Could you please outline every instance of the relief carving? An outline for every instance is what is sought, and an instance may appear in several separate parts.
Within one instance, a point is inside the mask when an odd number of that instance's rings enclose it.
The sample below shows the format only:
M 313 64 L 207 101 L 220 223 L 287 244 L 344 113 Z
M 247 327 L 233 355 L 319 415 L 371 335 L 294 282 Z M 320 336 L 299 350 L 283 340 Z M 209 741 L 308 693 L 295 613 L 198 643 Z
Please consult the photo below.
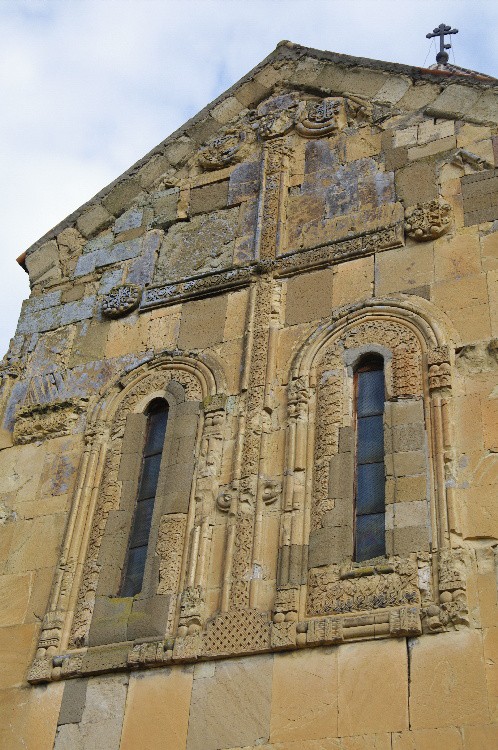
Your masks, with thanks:
M 253 116 L 254 122 L 254 126 L 257 130 L 259 136 L 264 139 L 274 138 L 283 135 L 291 130 L 298 119 L 300 110 L 299 105 L 299 99 L 296 93 L 284 94 L 267 100 L 259 105 Z
M 451 375 L 450 354 L 448 346 L 443 346 L 439 347 L 434 347 L 428 351 L 429 381 L 429 387 L 431 391 L 436 389 L 447 388 L 451 388 Z
M 207 142 L 200 150 L 198 154 L 199 165 L 206 170 L 218 170 L 237 162 L 243 157 L 245 149 L 243 148 L 247 141 L 247 133 L 243 130 L 233 129 L 229 129 L 224 133 L 214 138 Z
M 278 623 L 271 623 L 271 635 L 270 639 L 272 648 L 280 649 L 291 648 L 295 648 L 297 640 L 297 627 L 296 622 L 283 621 Z
M 445 203 L 441 203 L 437 200 L 417 204 L 406 209 L 405 214 L 405 230 L 407 235 L 419 242 L 434 240 L 447 232 L 451 223 L 451 207 Z
M 31 406 L 22 406 L 17 409 L 13 433 L 14 444 L 25 444 L 33 441 L 73 434 L 82 413 L 87 408 L 87 401 L 83 399 L 70 399 Z
M 410 561 L 397 560 L 393 573 L 375 573 L 356 578 L 341 578 L 338 566 L 310 569 L 308 584 L 307 615 L 312 616 L 327 614 L 343 614 L 403 605 L 418 605 L 420 601 L 420 594 L 418 589 L 417 566 Z
M 142 290 L 140 286 L 133 284 L 125 284 L 111 288 L 109 293 L 104 296 L 102 303 L 102 313 L 104 317 L 111 318 L 117 318 L 125 315 L 132 311 L 138 307 L 141 299 Z
M 309 103 L 307 108 L 301 121 L 296 124 L 296 130 L 302 136 L 308 138 L 317 138 L 324 137 L 341 130 L 347 125 L 347 121 L 345 101 L 342 97 L 328 97 L 316 102 Z
M 330 645 L 340 643 L 344 640 L 343 629 L 343 622 L 341 618 L 323 618 L 311 620 L 307 623 L 307 633 L 306 640 L 309 645 Z
M 394 637 L 411 636 L 420 635 L 422 631 L 420 616 L 420 611 L 418 607 L 402 607 L 395 610 L 391 610 L 389 614 L 389 633 Z
M 157 592 L 159 594 L 167 594 L 177 592 L 180 577 L 182 557 L 185 539 L 186 523 L 186 516 L 183 514 L 174 514 L 172 515 L 163 515 L 160 523 L 156 551 L 160 559 L 159 570 L 159 582 Z

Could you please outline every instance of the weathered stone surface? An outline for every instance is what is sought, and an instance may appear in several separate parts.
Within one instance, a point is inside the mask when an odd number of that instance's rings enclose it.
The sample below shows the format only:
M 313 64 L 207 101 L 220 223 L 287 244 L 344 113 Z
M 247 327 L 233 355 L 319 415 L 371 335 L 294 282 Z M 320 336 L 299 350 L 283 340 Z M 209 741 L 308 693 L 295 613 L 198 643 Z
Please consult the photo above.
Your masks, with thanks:
M 338 715 L 337 708 L 338 684 L 337 649 L 330 649 L 325 652 L 317 649 L 275 655 L 273 672 L 270 741 L 276 743 L 291 741 L 295 742 L 336 736 Z
M 273 656 L 256 656 L 249 659 L 236 659 L 217 663 L 213 676 L 194 680 L 192 692 L 191 711 L 186 748 L 190 750 L 216 750 L 220 748 L 240 747 L 258 745 L 268 742 L 270 731 L 270 715 Z M 231 722 L 226 721 L 226 705 L 230 705 Z
M 179 347 L 185 349 L 203 349 L 215 343 L 222 341 L 226 314 L 226 295 L 202 300 L 190 302 L 183 307 L 178 341 Z
M 175 224 L 169 230 L 160 249 L 153 283 L 169 282 L 182 278 L 218 270 L 231 265 L 235 244 L 239 214 L 239 208 L 233 208 L 204 215 L 194 216 L 191 221 Z
M 189 712 L 193 678 L 193 667 L 174 667 L 166 670 L 157 670 L 151 673 L 136 674 L 130 677 L 120 750 L 133 750 L 138 746 L 146 750 L 154 750 L 161 745 L 184 749 L 186 742 L 189 718 Z
M 338 732 L 339 736 L 378 732 L 397 732 L 408 729 L 408 666 L 406 646 L 403 639 L 357 644 L 348 644 L 340 647 L 338 655 L 338 705 L 339 717 Z M 383 680 L 378 680 L 381 673 Z
M 287 281 L 286 304 L 286 323 L 289 325 L 322 318 L 327 316 L 333 310 L 333 295 L 332 291 L 333 273 L 332 269 L 295 277 Z
M 466 630 L 458 632 L 441 634 L 429 639 L 414 641 L 411 648 L 410 689 L 410 726 L 415 729 L 486 723 L 489 719 L 489 711 L 486 696 L 486 680 L 485 676 L 481 634 L 476 631 Z M 467 668 L 470 662 L 473 666 L 472 672 Z
M 32 574 L 24 574 L 22 575 L 6 575 L 0 576 L 0 627 L 22 624 L 26 617 L 32 581 Z

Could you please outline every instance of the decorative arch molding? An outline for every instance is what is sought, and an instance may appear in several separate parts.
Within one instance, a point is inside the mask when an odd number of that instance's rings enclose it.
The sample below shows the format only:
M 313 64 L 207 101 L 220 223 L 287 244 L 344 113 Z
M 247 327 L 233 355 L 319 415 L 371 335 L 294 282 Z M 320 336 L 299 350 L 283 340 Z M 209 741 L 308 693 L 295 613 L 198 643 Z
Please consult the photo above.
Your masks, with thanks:
M 124 454 L 133 447 L 134 435 L 129 425 L 141 417 L 151 399 L 161 397 L 168 401 L 172 414 L 168 424 L 165 446 L 186 436 L 191 438 L 191 475 L 187 497 L 182 497 L 181 506 L 173 499 L 167 512 L 154 512 L 155 533 L 150 539 L 156 561 L 154 579 L 160 582 L 150 597 L 161 597 L 166 619 L 161 626 L 163 639 L 178 623 L 178 605 L 187 624 L 202 616 L 204 582 L 210 537 L 209 528 L 215 513 L 221 467 L 226 398 L 224 374 L 216 362 L 178 352 L 168 352 L 126 373 L 96 395 L 89 409 L 84 449 L 74 498 L 63 547 L 52 590 L 49 609 L 44 619 L 37 653 L 30 679 L 58 679 L 57 654 L 69 650 L 73 655 L 65 660 L 66 667 L 75 660 L 77 672 L 78 653 L 89 644 L 89 634 L 103 571 L 102 551 L 109 519 L 122 511 L 127 481 L 127 461 L 122 461 Z M 185 597 L 191 605 L 182 603 Z M 114 641 L 128 640 L 125 636 Z M 163 471 L 164 456 L 159 481 Z
M 449 320 L 429 303 L 405 294 L 395 298 L 373 299 L 337 310 L 329 321 L 312 332 L 295 355 L 289 378 L 284 490 L 280 540 L 278 593 L 275 605 L 276 618 L 286 611 L 291 590 L 295 590 L 293 607 L 297 616 L 320 616 L 412 604 L 424 615 L 424 603 L 433 604 L 440 618 L 434 629 L 465 617 L 465 605 L 450 604 L 451 597 L 438 588 L 442 568 L 452 556 L 452 532 L 459 532 L 450 480 L 453 468 L 451 379 L 453 350 L 460 342 Z M 385 514 L 392 526 L 386 562 L 376 561 L 379 571 L 363 569 L 352 557 L 352 520 L 354 461 L 354 433 L 352 428 L 353 372 L 355 363 L 367 352 L 383 354 L 386 378 L 386 404 L 384 421 L 386 441 L 386 484 L 392 492 Z M 426 541 L 401 543 L 404 529 L 396 529 L 396 518 L 423 512 L 427 503 Z M 398 479 L 393 465 L 416 455 L 425 459 L 423 476 Z M 417 502 L 401 504 L 402 494 L 398 487 L 425 483 L 428 491 Z M 429 587 L 422 591 L 417 583 L 417 567 L 424 568 Z M 443 593 L 443 611 L 437 597 Z

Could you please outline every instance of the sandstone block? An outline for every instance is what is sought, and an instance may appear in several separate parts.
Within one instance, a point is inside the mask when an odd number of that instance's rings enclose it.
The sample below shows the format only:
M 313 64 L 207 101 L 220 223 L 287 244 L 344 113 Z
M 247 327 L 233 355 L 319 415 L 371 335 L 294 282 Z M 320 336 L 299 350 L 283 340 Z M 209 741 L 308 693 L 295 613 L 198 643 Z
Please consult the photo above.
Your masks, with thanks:
M 417 144 L 418 132 L 419 126 L 415 125 L 405 128 L 401 129 L 394 132 L 393 137 L 393 144 L 396 149 L 403 146 L 413 146 Z
M 174 166 L 179 165 L 191 151 L 194 147 L 194 142 L 186 136 L 182 136 L 177 138 L 166 146 L 164 152 L 166 159 Z
M 143 209 L 136 207 L 134 207 L 122 214 L 114 223 L 114 234 L 118 235 L 129 230 L 136 229 L 142 225 L 144 213 Z
M 430 540 L 428 528 L 424 526 L 411 526 L 399 528 L 395 526 L 391 536 L 387 536 L 387 553 L 403 556 L 407 556 L 413 553 L 429 551 L 430 547 Z
M 120 750 L 134 750 L 138 747 L 148 750 L 155 750 L 159 747 L 184 748 L 186 743 L 193 675 L 193 667 L 189 666 L 154 671 L 153 673 L 139 673 L 130 677 Z
M 338 651 L 338 684 L 339 688 L 338 699 L 339 720 L 338 729 L 339 736 L 381 732 L 397 732 L 408 729 L 408 666 L 405 639 L 390 639 L 390 640 L 341 645 Z M 377 678 L 382 673 L 382 680 Z
M 0 723 L 0 746 L 6 750 L 53 750 L 54 740 L 57 727 L 57 719 L 64 686 L 61 682 L 44 686 L 30 686 L 26 688 L 14 690 L 0 690 L 0 715 L 2 719 Z
M 228 199 L 228 194 L 229 180 L 223 180 L 225 181 L 212 183 L 204 186 L 192 189 L 190 193 L 190 212 L 192 216 L 200 213 L 205 213 L 216 210 L 221 209 L 226 207 Z
M 373 295 L 374 275 L 374 256 L 366 258 L 362 258 L 339 264 L 334 267 L 334 272 L 332 290 L 332 301 L 335 308 Z
M 64 683 L 64 689 L 60 711 L 58 721 L 58 725 L 78 723 L 81 721 L 85 707 L 88 679 L 83 678 L 79 678 L 74 680 L 69 680 Z
M 407 206 L 413 205 L 419 202 L 427 202 L 437 197 L 437 187 L 435 174 L 433 164 L 420 162 L 422 163 L 413 164 L 397 171 L 395 177 L 397 198 Z
M 22 575 L 8 575 L 0 576 L 0 627 L 15 625 L 23 623 L 27 613 L 28 605 L 32 583 L 32 574 L 26 574 Z
M 169 162 L 164 156 L 157 154 L 150 159 L 138 171 L 137 176 L 140 181 L 141 187 L 147 189 L 162 175 L 172 168 Z
M 16 524 L 13 535 L 11 552 L 7 567 L 8 573 L 23 573 L 30 570 L 55 566 L 67 517 L 64 513 L 55 515 L 38 517 L 28 521 L 21 521 Z M 43 545 L 40 545 L 40 539 L 43 539 Z
M 480 240 L 481 244 L 482 266 L 484 271 L 494 270 L 498 269 L 498 232 L 493 232 L 489 234 L 482 236 Z
M 425 112 L 431 116 L 457 119 L 461 119 L 464 115 L 472 110 L 479 97 L 479 92 L 467 86 L 463 86 L 458 84 L 450 84 L 444 90 Z
M 413 83 L 407 78 L 396 76 L 392 76 L 387 79 L 381 89 L 376 93 L 376 100 L 392 104 L 397 103 L 406 93 Z
M 444 750 L 463 750 L 462 738 L 461 733 L 458 727 L 446 727 L 448 728 L 418 730 L 407 732 L 393 734 L 393 741 L 392 750 Z
M 223 340 L 226 315 L 227 297 L 224 295 L 185 303 L 183 307 L 179 333 L 178 344 L 181 349 L 204 349 Z
M 287 283 L 286 310 L 286 324 L 291 325 L 316 319 L 320 319 L 329 315 L 333 308 L 332 295 L 333 269 L 325 269 L 325 270 L 297 276 L 291 279 Z
M 489 718 L 481 634 L 475 630 L 464 630 L 457 632 L 440 634 L 431 638 L 414 639 L 411 649 L 410 719 L 412 729 L 436 728 L 486 723 Z M 472 663 L 472 671 L 467 667 Z
M 26 265 L 29 274 L 31 285 L 43 281 L 56 281 L 61 278 L 61 272 L 59 262 L 59 250 L 56 241 L 54 240 L 46 243 L 26 256 Z
M 431 284 L 434 280 L 434 253 L 433 242 L 420 245 L 420 244 L 389 250 L 376 254 L 375 261 L 375 293 L 380 296 L 395 292 L 402 292 L 417 288 L 423 285 Z
M 245 107 L 233 96 L 229 96 L 213 108 L 210 113 L 215 120 L 221 124 L 226 124 L 236 117 Z
M 243 84 L 235 94 L 235 98 L 245 107 L 251 108 L 257 104 L 269 93 L 269 89 L 254 80 Z
M 312 649 L 288 653 L 276 654 L 274 658 L 270 735 L 270 742 L 277 743 L 290 741 L 295 742 L 333 737 L 337 735 L 338 670 L 337 665 L 337 649 Z
M 110 223 L 112 218 L 107 210 L 102 205 L 95 205 L 78 217 L 76 224 L 79 231 L 87 238 L 93 237 L 99 232 L 106 228 Z
M 122 181 L 118 182 L 104 198 L 102 202 L 106 210 L 115 216 L 120 216 L 128 207 L 131 202 L 141 192 L 141 186 L 139 181 L 135 178 L 129 178 Z
M 481 750 L 495 747 L 498 743 L 498 724 L 487 724 L 489 725 L 471 726 L 466 726 L 462 729 L 464 745 L 464 750 Z
M 2 666 L 0 673 L 0 691 L 20 685 L 24 682 L 29 663 L 34 653 L 35 641 L 39 629 L 36 624 L 26 624 L 0 628 L 0 662 Z
M 481 265 L 479 239 L 477 233 L 467 232 L 454 237 L 444 236 L 434 242 L 435 276 L 437 280 L 442 280 L 480 274 L 481 269 Z
M 492 627 L 484 630 L 483 635 L 484 657 L 485 659 L 487 686 L 489 698 L 489 708 L 492 721 L 498 722 L 498 627 Z
M 352 527 L 345 525 L 340 527 L 330 526 L 315 530 L 310 533 L 309 548 L 308 567 L 311 568 L 342 562 L 352 553 L 353 538 Z
M 221 748 L 231 748 L 260 745 L 268 741 L 270 730 L 270 716 L 273 656 L 254 656 L 247 659 L 233 659 L 216 663 L 215 675 L 194 681 L 192 695 L 186 750 L 217 750 Z M 228 704 L 230 708 L 230 721 L 226 721 Z

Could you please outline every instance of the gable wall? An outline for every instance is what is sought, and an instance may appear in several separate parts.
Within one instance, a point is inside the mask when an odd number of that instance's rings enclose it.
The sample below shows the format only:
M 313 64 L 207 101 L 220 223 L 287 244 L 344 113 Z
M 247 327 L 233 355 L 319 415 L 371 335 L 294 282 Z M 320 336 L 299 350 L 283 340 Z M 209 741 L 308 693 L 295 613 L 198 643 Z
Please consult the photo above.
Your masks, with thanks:
M 496 427 L 498 212 L 495 193 L 497 140 L 495 95 L 489 86 L 358 65 L 346 66 L 283 46 L 280 59 L 265 66 L 75 216 L 68 225 L 27 253 L 32 288 L 3 368 L 0 521 L 0 711 L 5 748 L 158 747 L 193 750 L 231 748 L 479 748 L 493 745 L 498 717 L 496 699 Z M 120 500 L 85 467 L 98 459 L 97 444 L 119 459 L 122 422 L 141 396 L 137 372 L 154 384 L 177 379 L 204 417 L 223 414 L 223 428 L 202 433 L 208 446 L 223 442 L 221 451 L 198 453 L 202 507 L 198 522 L 207 544 L 198 575 L 203 587 L 201 622 L 205 652 L 187 640 L 198 635 L 196 618 L 170 604 L 160 659 L 125 636 L 130 624 L 104 614 L 106 637 L 90 626 L 90 646 L 72 673 L 53 657 L 74 651 L 69 632 L 79 589 L 74 581 L 88 554 L 81 508 L 102 496 Z M 342 502 L 348 514 L 348 431 L 352 427 L 346 374 L 326 388 L 328 373 L 366 342 L 393 349 L 389 428 L 404 443 L 392 444 L 391 465 L 414 460 L 416 433 L 427 430 L 427 463 L 388 475 L 402 522 L 390 557 L 441 573 L 444 560 L 455 561 L 464 590 L 448 587 L 458 615 L 441 620 L 447 595 L 419 600 L 422 635 L 360 607 L 342 642 L 313 633 L 310 612 L 332 628 L 331 610 L 309 603 L 305 587 L 346 559 L 341 534 L 350 534 L 351 517 L 335 520 Z M 420 363 L 412 365 L 378 319 L 418 331 Z M 325 455 L 329 498 L 336 502 L 316 521 L 320 487 L 313 482 Z M 307 447 L 291 466 L 294 486 L 289 512 L 289 435 L 295 428 Z M 236 539 L 245 536 L 247 501 L 263 515 L 251 514 L 247 560 L 228 532 L 233 519 Z M 268 632 L 269 648 L 241 646 L 239 632 Z M 335 96 L 338 109 L 310 119 L 310 107 Z M 449 525 L 441 530 L 437 500 L 443 484 Z M 449 363 L 451 391 L 431 371 Z M 445 436 L 437 444 L 438 414 L 451 414 Z M 305 408 L 299 396 L 300 378 L 311 376 Z M 228 589 L 225 582 L 229 546 L 236 557 Z M 319 412 L 324 403 L 337 424 L 337 436 Z M 118 516 L 103 510 L 99 523 L 118 525 Z M 283 603 L 282 591 L 297 591 L 297 606 Z M 45 614 L 61 606 L 61 618 L 43 622 Z M 422 503 L 434 517 L 421 521 Z M 332 406 L 338 391 L 345 395 L 341 406 Z M 223 651 L 217 632 L 232 643 Z M 193 510 L 185 523 L 198 528 Z M 320 453 L 312 452 L 321 428 Z M 219 611 L 233 615 L 226 627 Z M 400 348 L 413 340 L 401 333 Z

